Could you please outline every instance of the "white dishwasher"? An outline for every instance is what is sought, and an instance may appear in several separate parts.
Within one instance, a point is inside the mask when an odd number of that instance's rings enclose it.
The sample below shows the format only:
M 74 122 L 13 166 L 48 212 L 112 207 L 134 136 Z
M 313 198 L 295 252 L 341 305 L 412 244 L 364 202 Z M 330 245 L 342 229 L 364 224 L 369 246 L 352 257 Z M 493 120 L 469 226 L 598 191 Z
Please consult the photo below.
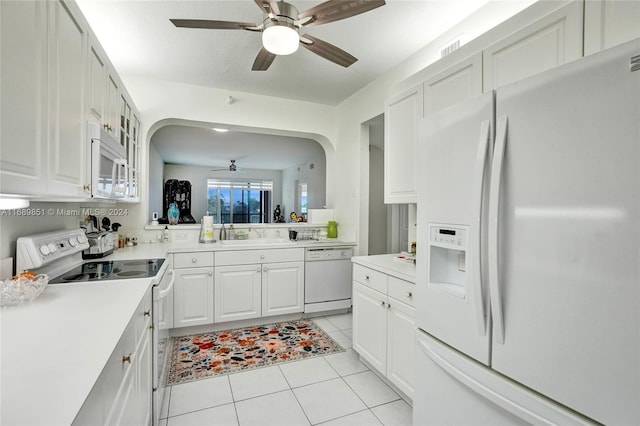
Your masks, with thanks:
M 313 247 L 306 249 L 305 258 L 305 305 L 304 312 L 309 313 L 341 309 L 351 308 L 352 270 L 351 258 L 352 254 L 352 247 Z

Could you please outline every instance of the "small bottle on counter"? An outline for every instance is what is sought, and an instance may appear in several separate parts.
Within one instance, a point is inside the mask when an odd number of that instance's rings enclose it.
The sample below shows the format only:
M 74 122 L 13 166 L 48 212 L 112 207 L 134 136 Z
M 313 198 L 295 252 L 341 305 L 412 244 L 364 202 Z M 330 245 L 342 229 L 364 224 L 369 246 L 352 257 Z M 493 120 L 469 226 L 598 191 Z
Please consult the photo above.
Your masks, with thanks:
M 165 227 L 162 233 L 162 241 L 165 242 L 170 242 L 170 231 L 168 230 L 168 226 L 165 226 Z
M 233 224 L 231 224 L 229 230 L 228 235 L 228 239 L 230 240 L 234 240 L 235 238 L 235 231 L 233 227 Z

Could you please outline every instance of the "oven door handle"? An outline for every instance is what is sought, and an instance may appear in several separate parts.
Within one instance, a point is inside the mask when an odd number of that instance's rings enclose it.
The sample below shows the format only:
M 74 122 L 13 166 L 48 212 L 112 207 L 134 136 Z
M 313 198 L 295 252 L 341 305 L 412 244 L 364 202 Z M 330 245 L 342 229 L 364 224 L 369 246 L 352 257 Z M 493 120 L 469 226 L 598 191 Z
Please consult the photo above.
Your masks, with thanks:
M 166 272 L 171 275 L 171 280 L 169 284 L 166 289 L 162 290 L 159 291 L 159 300 L 161 300 L 168 296 L 169 294 L 172 290 L 174 284 L 175 278 L 174 270 L 172 269 Z

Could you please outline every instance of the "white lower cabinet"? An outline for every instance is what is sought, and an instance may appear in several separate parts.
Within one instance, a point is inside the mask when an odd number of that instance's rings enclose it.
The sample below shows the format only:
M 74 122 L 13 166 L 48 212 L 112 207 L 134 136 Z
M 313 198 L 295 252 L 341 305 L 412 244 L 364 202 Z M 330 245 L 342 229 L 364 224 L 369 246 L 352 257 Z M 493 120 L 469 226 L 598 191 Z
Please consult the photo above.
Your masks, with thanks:
M 353 274 L 353 348 L 358 354 L 393 383 L 409 398 L 413 398 L 413 391 L 415 332 L 415 311 L 412 300 L 414 284 L 356 264 Z
M 213 294 L 214 284 L 213 267 L 188 268 L 180 269 L 176 266 L 174 270 L 175 277 L 174 290 L 174 328 L 196 325 L 210 324 L 214 322 L 213 311 L 214 313 Z
M 73 425 L 151 425 L 152 401 L 152 360 L 151 347 L 152 331 L 151 327 L 152 321 L 151 309 L 152 303 L 151 288 L 144 297 L 107 362 L 103 371 L 74 421 Z
M 215 322 L 221 322 L 257 318 L 261 316 L 261 265 L 249 265 L 219 266 L 215 268 L 215 290 L 214 294 L 215 304 Z
M 293 249 L 223 251 L 216 253 L 215 284 L 215 322 L 221 322 L 303 312 L 304 308 L 304 248 Z
M 304 261 L 292 262 L 267 264 L 263 265 L 262 278 L 262 317 L 269 316 L 303 312 L 304 308 Z
M 214 252 L 194 252 L 192 253 L 174 253 L 173 264 L 175 277 L 173 298 L 174 302 L 173 310 L 174 316 L 173 326 L 176 328 L 197 325 L 210 324 L 214 323 L 214 297 L 213 293 L 214 287 Z

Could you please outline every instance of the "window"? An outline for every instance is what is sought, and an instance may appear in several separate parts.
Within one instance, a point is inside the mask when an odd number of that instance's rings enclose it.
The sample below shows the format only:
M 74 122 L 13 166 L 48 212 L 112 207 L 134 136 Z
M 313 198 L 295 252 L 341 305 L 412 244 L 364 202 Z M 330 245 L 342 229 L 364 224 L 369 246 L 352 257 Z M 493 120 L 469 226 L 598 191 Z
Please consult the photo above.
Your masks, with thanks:
M 270 217 L 273 182 L 269 181 L 249 182 L 208 179 L 207 183 L 208 191 L 208 211 L 213 216 L 216 223 L 269 223 Z

